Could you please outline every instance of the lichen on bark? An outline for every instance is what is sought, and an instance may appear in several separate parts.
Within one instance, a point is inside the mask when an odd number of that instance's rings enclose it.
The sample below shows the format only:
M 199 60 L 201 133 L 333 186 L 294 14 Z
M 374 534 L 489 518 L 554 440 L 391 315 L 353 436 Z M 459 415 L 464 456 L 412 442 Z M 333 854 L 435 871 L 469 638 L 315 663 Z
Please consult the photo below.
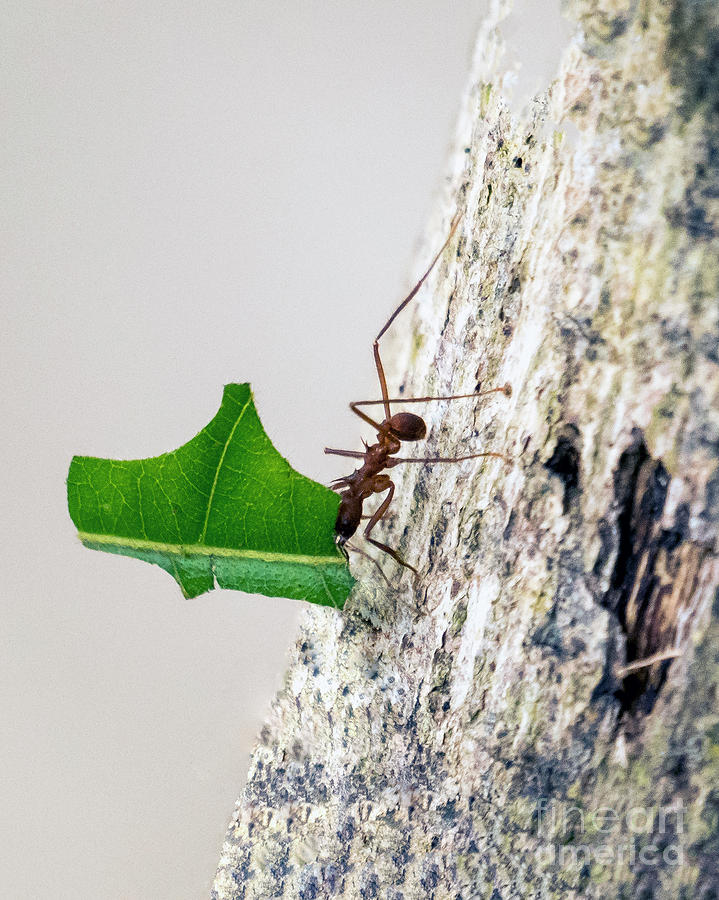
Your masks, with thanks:
M 636 897 L 709 898 L 719 894 L 719 184 L 719 13 L 709 0 L 570 0 L 565 8 L 578 27 L 551 86 L 521 115 L 509 109 L 493 71 L 500 40 L 491 20 L 482 28 L 448 179 L 464 212 L 457 234 L 412 313 L 412 338 L 393 342 L 389 376 L 408 396 L 467 391 L 511 381 L 513 397 L 428 408 L 428 454 L 479 445 L 511 455 L 510 467 L 494 459 L 443 467 L 406 467 L 384 535 L 422 570 L 416 581 L 385 560 L 391 591 L 361 558 L 355 565 L 362 577 L 343 614 L 311 609 L 305 613 L 294 658 L 253 755 L 247 784 L 228 832 L 212 895 L 218 900 L 277 897 L 414 898 Z M 621 667 L 673 647 L 679 656 L 629 672 Z M 449 201 L 427 241 L 437 245 L 453 211 Z

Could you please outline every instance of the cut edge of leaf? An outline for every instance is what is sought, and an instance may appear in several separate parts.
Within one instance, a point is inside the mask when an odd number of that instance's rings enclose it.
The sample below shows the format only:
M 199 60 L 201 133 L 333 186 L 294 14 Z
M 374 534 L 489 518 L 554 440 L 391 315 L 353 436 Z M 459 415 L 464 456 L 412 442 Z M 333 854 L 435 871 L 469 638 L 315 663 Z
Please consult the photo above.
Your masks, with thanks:
M 154 545 L 150 542 L 114 540 L 103 535 L 92 535 L 78 531 L 78 536 L 85 548 L 126 556 L 157 565 L 174 577 L 185 598 L 192 599 L 217 587 L 291 599 L 297 599 L 341 610 L 355 581 L 344 561 L 329 557 L 307 557 L 288 554 L 275 554 L 237 550 L 228 551 L 223 548 L 198 548 L 199 552 L 188 552 L 187 546 L 180 551 L 172 545 Z M 272 570 L 265 568 L 268 562 L 272 562 Z

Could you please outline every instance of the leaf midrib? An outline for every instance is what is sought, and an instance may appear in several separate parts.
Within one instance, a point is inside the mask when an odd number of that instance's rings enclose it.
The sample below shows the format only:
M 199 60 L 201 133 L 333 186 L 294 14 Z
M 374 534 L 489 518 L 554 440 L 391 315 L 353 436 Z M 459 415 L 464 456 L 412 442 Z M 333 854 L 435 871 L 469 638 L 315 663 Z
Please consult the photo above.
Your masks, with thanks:
M 316 566 L 333 565 L 345 566 L 345 559 L 339 555 L 321 556 L 253 550 L 244 548 L 211 547 L 205 544 L 189 543 L 175 544 L 110 535 L 78 532 L 79 539 L 85 544 L 101 544 L 140 550 L 148 550 L 173 556 L 206 556 L 254 559 L 269 562 L 283 562 Z

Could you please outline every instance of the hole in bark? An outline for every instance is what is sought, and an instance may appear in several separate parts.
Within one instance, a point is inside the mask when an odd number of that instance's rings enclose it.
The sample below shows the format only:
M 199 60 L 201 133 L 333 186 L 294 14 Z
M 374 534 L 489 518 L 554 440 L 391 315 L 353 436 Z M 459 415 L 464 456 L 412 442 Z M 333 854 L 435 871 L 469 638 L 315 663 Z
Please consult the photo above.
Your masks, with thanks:
M 566 516 L 579 493 L 579 452 L 577 448 L 579 432 L 575 425 L 569 424 L 564 427 L 558 439 L 552 456 L 545 464 L 545 468 L 561 479 L 564 487 L 563 502 L 563 512 Z
M 689 632 L 693 611 L 692 598 L 697 588 L 699 570 L 707 552 L 705 547 L 688 539 L 689 509 L 684 505 L 678 505 L 669 528 L 663 522 L 667 495 L 671 478 L 662 462 L 650 456 L 641 432 L 636 428 L 632 434 L 632 443 L 621 455 L 614 476 L 614 495 L 613 514 L 600 522 L 601 549 L 594 567 L 594 575 L 610 574 L 608 588 L 600 602 L 616 615 L 626 638 L 626 665 L 649 658 L 684 643 Z M 624 712 L 649 713 L 652 708 L 666 679 L 672 660 L 668 659 L 632 671 L 623 678 L 618 694 Z

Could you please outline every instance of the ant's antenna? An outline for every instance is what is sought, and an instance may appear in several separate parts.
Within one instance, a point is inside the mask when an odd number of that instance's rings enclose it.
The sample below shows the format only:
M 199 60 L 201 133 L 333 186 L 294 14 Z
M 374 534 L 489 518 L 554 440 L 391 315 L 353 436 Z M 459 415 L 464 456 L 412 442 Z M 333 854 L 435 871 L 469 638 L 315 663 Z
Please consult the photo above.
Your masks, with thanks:
M 442 246 L 433 259 L 425 272 L 421 277 L 409 294 L 400 304 L 391 315 L 375 339 L 375 344 L 383 336 L 398 315 L 409 303 L 414 297 L 421 287 L 429 275 L 449 243 L 461 219 L 461 211 L 457 211 L 453 219 L 449 233 Z

